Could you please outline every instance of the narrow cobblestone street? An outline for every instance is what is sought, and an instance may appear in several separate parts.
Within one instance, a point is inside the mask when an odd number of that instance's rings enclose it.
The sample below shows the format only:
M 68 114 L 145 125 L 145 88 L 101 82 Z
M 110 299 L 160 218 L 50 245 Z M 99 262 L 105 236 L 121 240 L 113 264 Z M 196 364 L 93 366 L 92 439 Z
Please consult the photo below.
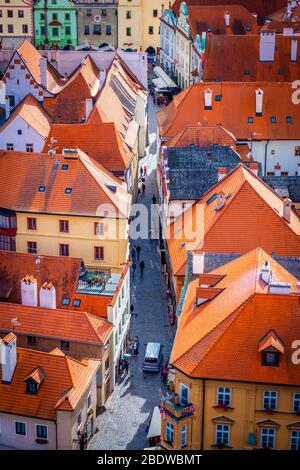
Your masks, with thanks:
M 153 240 L 138 240 L 137 244 L 141 246 L 140 260 L 144 260 L 146 268 L 142 279 L 138 267 L 132 281 L 132 301 L 137 317 L 132 317 L 131 330 L 131 336 L 138 335 L 140 340 L 140 348 L 138 357 L 131 357 L 129 375 L 121 379 L 106 405 L 106 411 L 96 419 L 99 430 L 94 437 L 89 448 L 94 450 L 113 449 L 117 450 L 132 449 L 142 449 L 147 446 L 147 425 L 154 407 L 159 404 L 162 385 L 160 374 L 146 374 L 141 370 L 147 341 L 158 342 L 163 344 L 164 361 L 168 361 L 172 346 L 174 334 L 174 327 L 170 327 L 167 312 L 167 300 L 162 272 L 158 242 Z M 149 130 L 150 144 L 147 156 L 139 162 L 141 166 L 147 165 L 148 171 L 145 194 L 140 196 L 138 202 L 146 205 L 150 209 L 153 194 L 157 194 L 156 172 L 157 162 L 156 133 L 156 124 L 155 109 L 150 96 L 149 103 Z

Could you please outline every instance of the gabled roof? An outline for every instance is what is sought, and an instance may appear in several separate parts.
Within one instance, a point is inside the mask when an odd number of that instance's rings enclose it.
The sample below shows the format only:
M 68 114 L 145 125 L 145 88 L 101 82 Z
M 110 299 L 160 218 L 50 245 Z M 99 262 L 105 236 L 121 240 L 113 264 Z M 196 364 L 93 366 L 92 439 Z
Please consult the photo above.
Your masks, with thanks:
M 242 254 L 260 245 L 269 255 L 273 252 L 278 256 L 300 256 L 300 221 L 297 215 L 291 210 L 290 224 L 283 217 L 283 200 L 269 187 L 249 169 L 241 163 L 231 172 L 205 194 L 202 198 L 186 211 L 182 222 L 180 217 L 173 222 L 168 229 L 172 235 L 167 240 L 168 248 L 173 274 L 178 275 L 184 275 L 185 271 L 188 250 L 212 253 L 229 253 Z M 217 197 L 221 192 L 225 195 L 225 206 L 220 210 L 216 211 Z M 184 232 L 185 228 L 195 229 L 197 223 L 196 237 L 189 241 Z
M 108 204 L 112 208 L 108 211 L 111 216 L 119 218 L 127 218 L 129 212 L 130 196 L 127 191 L 126 184 L 116 178 L 99 164 L 78 149 L 74 158 L 69 158 L 59 154 L 52 157 L 47 154 L 37 153 L 28 153 L 9 151 L 0 151 L 0 206 L 10 210 L 29 212 L 97 216 L 104 215 L 98 211 L 101 204 Z M 68 165 L 67 170 L 63 170 L 62 164 Z M 12 176 L 8 179 L 7 174 Z M 71 191 L 66 192 L 68 187 Z
M 25 306 L 21 304 L 15 304 L 4 302 L 0 302 L 0 331 L 5 332 L 9 332 L 12 327 L 11 321 L 14 317 L 18 319 L 18 325 L 13 326 L 15 334 L 30 335 L 68 341 L 74 341 L 82 343 L 87 343 L 102 346 L 109 336 L 112 330 L 112 326 L 108 321 L 85 312 L 76 310 L 53 309 Z
M 116 126 L 113 122 L 94 124 L 89 121 L 87 123 L 81 124 L 54 124 L 51 129 L 43 151 L 47 152 L 52 139 L 55 139 L 55 146 L 60 153 L 64 148 L 70 148 L 79 147 L 92 158 L 110 171 L 115 172 L 125 172 L 130 165 L 133 155 L 118 133 Z
M 178 94 L 168 106 L 157 113 L 158 123 L 160 134 L 163 138 L 168 139 L 176 135 L 185 127 L 199 123 L 205 123 L 211 125 L 219 124 L 232 133 L 239 140 L 258 140 L 271 139 L 290 140 L 299 139 L 300 106 L 294 106 L 291 97 L 291 83 L 233 82 L 208 82 L 193 85 Z M 255 100 L 255 93 L 258 88 L 264 92 L 263 99 L 263 117 L 256 117 Z M 204 94 L 207 89 L 212 90 L 212 109 L 204 109 Z M 272 123 L 271 119 L 274 115 L 277 120 L 277 124 Z M 248 117 L 253 117 L 253 123 L 248 124 Z M 293 119 L 291 123 L 286 121 L 287 115 Z M 214 100 L 217 95 L 222 97 L 220 101 Z M 284 103 L 284 112 L 281 104 Z
M 298 281 L 273 259 L 262 250 L 258 248 L 217 269 L 213 273 L 225 276 L 216 285 L 224 290 L 212 300 L 195 308 L 196 291 L 199 281 L 192 281 L 188 288 L 181 318 L 171 356 L 170 363 L 190 376 L 229 380 L 300 385 L 300 378 L 297 366 L 292 364 L 292 343 L 300 332 L 299 316 L 300 310 L 299 294 L 296 294 Z M 261 353 L 257 350 L 260 340 L 272 328 L 285 344 L 285 349 L 280 360 L 279 367 L 262 367 Z M 266 260 L 271 264 L 272 277 L 279 281 L 290 283 L 291 293 L 286 295 L 269 293 L 268 285 L 261 279 L 261 270 Z
M 6 128 L 17 116 L 21 117 L 24 121 L 42 137 L 45 138 L 47 137 L 50 131 L 52 120 L 48 114 L 43 108 L 33 95 L 29 94 L 16 106 L 13 112 L 5 123 L 0 129 L 1 134 Z
M 79 403 L 95 376 L 100 365 L 100 361 L 92 359 L 85 360 L 81 362 L 68 357 L 63 354 L 55 354 L 18 348 L 17 353 L 17 363 L 11 384 L 2 384 L 2 375 L 0 367 L 0 412 L 51 420 L 56 420 L 56 410 L 66 410 L 73 411 Z M 24 381 L 38 366 L 44 371 L 45 377 L 44 381 L 42 382 L 36 395 L 31 395 L 26 393 L 26 382 Z
M 260 35 L 240 36 L 234 36 L 210 35 L 207 41 L 203 80 L 208 81 L 220 80 L 234 82 L 291 82 L 298 79 L 300 72 L 300 53 L 298 53 L 297 61 L 291 61 L 291 46 L 292 40 L 298 41 L 298 51 L 300 48 L 300 38 L 283 36 L 276 36 L 275 57 L 273 62 L 263 62 L 259 60 L 260 40 Z M 222 59 L 226 56 L 226 61 Z
M 268 16 L 268 22 L 262 26 L 262 30 L 269 30 L 274 31 L 278 33 L 282 33 L 284 28 L 292 28 L 296 32 L 300 32 L 300 6 L 299 4 L 292 10 L 292 14 L 290 18 L 287 18 L 285 15 L 288 8 L 285 7 Z
M 169 141 L 167 143 L 168 148 L 177 147 L 187 147 L 190 145 L 194 145 L 200 147 L 207 147 L 216 144 L 224 146 L 236 147 L 236 140 L 233 134 L 232 134 L 221 126 L 219 125 L 191 125 L 186 127 L 182 130 Z

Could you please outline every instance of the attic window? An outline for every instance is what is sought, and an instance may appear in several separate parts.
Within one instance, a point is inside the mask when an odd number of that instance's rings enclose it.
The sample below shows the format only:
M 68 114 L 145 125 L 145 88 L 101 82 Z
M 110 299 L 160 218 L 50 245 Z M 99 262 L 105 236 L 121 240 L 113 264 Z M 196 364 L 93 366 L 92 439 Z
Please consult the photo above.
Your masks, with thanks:
M 246 29 L 247 32 L 250 32 L 252 30 L 250 26 L 247 26 Z
M 286 116 L 286 123 L 291 124 L 292 122 L 292 117 L 290 116 Z
M 245 76 L 246 75 L 250 75 L 250 70 L 246 69 L 244 71 Z
M 36 395 L 38 390 L 37 385 L 37 383 L 32 380 L 28 380 L 26 384 L 26 393 L 33 395 Z
M 22 130 L 21 129 L 17 129 L 19 130 L 17 131 L 18 135 L 22 135 Z
M 215 101 L 221 101 L 222 96 L 220 95 L 216 95 L 215 97 Z
M 264 351 L 262 354 L 262 365 L 265 366 L 271 366 L 275 367 L 279 365 L 279 352 L 269 351 Z
M 112 191 L 112 192 L 116 193 L 117 189 L 118 188 L 114 185 L 106 184 L 106 187 Z
M 73 302 L 73 307 L 79 307 L 81 303 L 81 300 L 79 299 L 74 299 Z
M 63 171 L 67 171 L 68 169 L 68 164 L 62 164 L 62 169 Z
M 212 28 L 210 27 L 208 27 L 207 31 L 210 32 L 212 32 Z
M 69 187 L 65 189 L 65 194 L 71 194 L 72 192 L 72 188 Z
M 68 298 L 63 298 L 62 304 L 65 306 L 68 306 L 70 303 L 70 299 Z
M 284 70 L 280 69 L 276 72 L 280 75 L 283 75 L 283 71 Z
M 272 116 L 271 119 L 271 123 L 273 124 L 277 123 L 277 119 L 276 116 Z
M 44 185 L 43 185 L 39 186 L 39 187 L 38 191 L 41 192 L 45 192 L 45 188 L 46 189 Z
M 217 193 L 216 193 L 212 195 L 206 202 L 207 205 L 211 204 L 217 197 Z
M 253 117 L 252 116 L 248 116 L 248 122 L 249 124 L 253 123 Z

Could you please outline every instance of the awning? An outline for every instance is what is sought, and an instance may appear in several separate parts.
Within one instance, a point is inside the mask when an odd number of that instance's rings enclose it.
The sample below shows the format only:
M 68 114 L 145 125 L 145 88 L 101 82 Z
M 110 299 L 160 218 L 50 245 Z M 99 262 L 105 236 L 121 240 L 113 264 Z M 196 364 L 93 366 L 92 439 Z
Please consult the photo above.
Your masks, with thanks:
M 156 76 L 162 80 L 165 84 L 165 87 L 170 88 L 178 88 L 177 84 L 172 80 L 169 76 L 160 66 L 156 66 L 153 70 Z
M 150 424 L 149 429 L 147 436 L 147 439 L 162 435 L 161 434 L 161 415 L 160 410 L 158 406 L 154 407 L 154 408 Z
M 166 83 L 160 78 L 156 78 L 152 80 L 153 85 L 159 90 L 166 89 L 167 87 Z

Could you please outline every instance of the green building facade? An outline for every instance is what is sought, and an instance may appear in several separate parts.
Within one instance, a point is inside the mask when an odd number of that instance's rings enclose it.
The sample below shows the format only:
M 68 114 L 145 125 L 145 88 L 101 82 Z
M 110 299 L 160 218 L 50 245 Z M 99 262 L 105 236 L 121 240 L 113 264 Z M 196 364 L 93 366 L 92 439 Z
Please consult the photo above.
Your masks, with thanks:
M 49 48 L 72 49 L 77 46 L 77 13 L 75 4 L 70 0 L 39 0 L 34 5 L 34 25 L 35 45 L 36 47 Z

